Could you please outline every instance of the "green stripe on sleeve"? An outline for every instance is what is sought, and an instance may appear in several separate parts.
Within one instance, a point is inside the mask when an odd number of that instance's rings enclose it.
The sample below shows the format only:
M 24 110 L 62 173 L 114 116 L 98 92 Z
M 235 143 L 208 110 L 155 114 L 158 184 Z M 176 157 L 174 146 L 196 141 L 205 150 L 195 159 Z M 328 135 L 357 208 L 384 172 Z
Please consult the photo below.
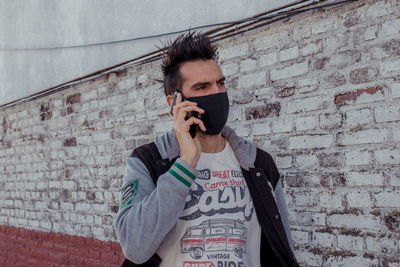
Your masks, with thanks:
M 176 172 L 174 170 L 170 169 L 167 171 L 170 173 L 181 182 L 190 188 L 191 184 Z
M 184 173 L 189 176 L 192 180 L 195 180 L 196 178 L 196 176 L 189 171 L 180 164 L 177 162 L 175 162 L 174 165 Z

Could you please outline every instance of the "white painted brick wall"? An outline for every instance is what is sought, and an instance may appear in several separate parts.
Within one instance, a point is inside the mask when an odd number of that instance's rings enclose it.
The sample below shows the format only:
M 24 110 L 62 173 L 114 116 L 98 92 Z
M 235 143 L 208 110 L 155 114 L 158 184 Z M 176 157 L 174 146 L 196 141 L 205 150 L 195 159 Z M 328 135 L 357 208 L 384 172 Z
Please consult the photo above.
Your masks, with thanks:
M 392 192 L 381 192 L 374 195 L 374 197 L 376 200 L 376 206 L 379 207 L 389 207 L 400 208 L 400 200 L 399 202 L 400 196 L 400 192 L 396 191 Z
M 272 130 L 270 124 L 267 122 L 262 122 L 260 123 L 255 123 L 252 128 L 253 130 L 252 134 L 255 135 L 266 135 L 272 133 Z
M 231 106 L 229 124 L 236 129 L 238 134 L 254 141 L 272 155 L 280 171 L 288 204 L 296 257 L 303 266 L 399 266 L 400 242 L 399 212 L 400 162 L 400 103 L 399 2 L 394 0 L 382 1 L 367 0 L 361 4 L 356 2 L 309 13 L 259 28 L 219 41 L 219 61 L 227 82 Z M 125 74 L 109 73 L 86 83 L 79 84 L 58 93 L 0 110 L 0 224 L 39 230 L 91 237 L 103 240 L 116 240 L 111 220 L 117 212 L 126 159 L 134 148 L 173 128 L 162 90 L 154 80 L 162 78 L 159 60 L 145 65 L 128 67 Z
M 257 63 L 258 61 L 254 59 L 248 59 L 240 62 L 240 71 L 242 72 L 246 72 L 255 70 L 257 67 Z
M 371 193 L 369 191 L 359 190 L 353 190 L 349 192 L 348 192 L 346 196 L 347 204 L 349 208 L 358 208 L 363 207 L 365 208 L 372 207 L 374 203 L 371 197 Z
M 312 34 L 315 34 L 324 33 L 324 32 L 333 30 L 337 28 L 337 20 L 334 18 L 327 18 L 329 19 L 318 21 L 314 21 L 314 23 L 311 23 L 311 30 Z
M 331 267 L 336 266 L 377 266 L 378 262 L 377 260 L 372 260 L 368 258 L 364 258 L 360 256 L 353 256 L 347 257 L 335 256 L 327 259 L 326 263 L 326 267 L 327 266 Z
M 225 76 L 228 76 L 236 74 L 239 70 L 238 64 L 236 63 L 228 63 L 230 64 L 225 64 L 221 66 L 221 69 Z M 132 98 L 135 99 L 136 99 L 136 97 Z M 134 92 L 136 92 L 135 90 Z
M 381 223 L 380 219 L 375 217 L 366 215 L 367 216 L 360 216 L 352 214 L 332 214 L 334 215 L 329 215 L 327 219 L 327 224 L 334 227 L 343 227 L 353 229 L 351 228 L 375 230 L 380 228 Z
M 289 168 L 293 166 L 292 163 L 293 160 L 291 156 L 288 156 L 284 157 L 276 157 L 275 162 L 279 170 L 280 169 Z
M 287 109 L 287 113 L 296 113 L 310 111 L 318 110 L 323 108 L 323 105 L 325 100 L 322 98 L 317 96 L 315 97 L 310 97 L 296 100 L 288 103 Z
M 345 157 L 346 165 L 365 165 L 370 164 L 371 160 L 371 154 L 367 151 L 348 151 L 345 153 Z
M 277 61 L 277 53 L 271 53 L 269 54 L 265 54 L 260 56 L 259 63 L 261 67 L 269 66 L 274 65 Z
M 315 254 L 308 251 L 299 251 L 296 255 L 300 265 L 303 266 L 321 266 L 322 262 L 323 262 L 322 257 L 321 255 Z
M 311 130 L 315 129 L 318 125 L 319 119 L 318 121 L 318 117 L 303 117 L 305 118 L 300 118 L 296 119 L 296 130 L 299 131 L 307 130 Z
M 295 194 L 293 199 L 288 201 L 290 206 L 303 207 L 312 207 L 316 205 L 318 196 L 317 192 L 308 190 L 303 190 L 299 192 L 297 193 L 299 194 Z
M 387 78 L 395 76 L 400 74 L 400 62 L 398 61 L 393 61 L 391 62 L 384 62 L 380 67 L 380 72 L 382 76 L 382 77 Z
M 397 106 L 383 106 L 375 108 L 374 113 L 375 111 L 375 118 L 376 122 L 387 122 L 396 121 L 400 120 L 400 104 L 395 105 Z
M 381 149 L 383 150 L 378 150 L 374 152 L 375 160 L 376 158 L 377 163 L 382 164 L 389 164 L 398 165 L 400 161 L 400 149 Z
M 330 147 L 333 143 L 335 138 L 331 135 L 311 135 L 309 136 L 300 136 L 290 137 L 289 140 L 289 149 L 301 149 L 320 148 L 325 148 Z
M 299 76 L 307 72 L 308 72 L 308 67 L 307 62 L 303 62 L 301 63 L 297 63 L 287 67 L 285 67 L 281 69 L 273 69 L 271 72 L 271 80 L 275 81 L 276 80 L 284 79 Z
M 340 114 L 334 113 L 336 114 L 328 114 L 324 113 L 326 114 L 322 114 L 319 116 L 320 120 L 320 128 L 325 129 L 329 129 L 338 127 L 342 125 L 342 115 Z
M 254 91 L 254 95 L 256 96 L 257 100 L 266 100 L 271 99 L 273 94 L 272 93 L 273 89 L 270 87 L 265 87 L 258 89 Z
M 292 233 L 292 237 L 295 243 L 300 244 L 307 244 L 309 243 L 309 239 L 310 233 L 306 231 L 301 231 L 293 230 Z
M 381 174 L 361 172 L 352 172 L 352 171 L 348 173 L 347 185 L 352 186 L 363 186 L 370 185 L 383 186 L 384 181 L 384 177 Z
M 276 48 L 276 47 L 289 42 L 289 38 L 288 37 L 290 33 L 287 30 L 283 29 L 272 29 L 272 30 L 269 35 L 265 35 L 261 33 L 256 33 L 253 44 L 257 49 L 261 50 L 265 50 L 271 48 Z
M 370 109 L 363 109 L 361 110 L 351 110 L 347 112 L 346 111 L 345 117 L 346 115 L 346 124 L 349 128 L 353 129 L 364 125 L 370 125 L 373 119 L 372 117 L 372 113 Z
M 340 134 L 338 136 L 338 143 L 341 145 L 355 145 L 360 144 L 381 143 L 386 142 L 388 138 L 388 132 L 390 132 L 386 129 L 369 129 L 367 130 L 359 130 L 359 131 Z
M 278 133 L 291 132 L 293 128 L 293 120 L 291 119 L 280 119 L 272 122 L 272 130 L 274 133 Z
M 315 232 L 313 235 L 313 241 L 317 246 L 325 248 L 332 248 L 337 246 L 337 239 L 335 235 L 334 234 L 326 233 Z
M 363 251 L 364 247 L 364 239 L 361 237 L 346 235 L 339 235 L 338 238 L 338 247 L 343 250 L 347 250 L 350 249 L 353 251 Z
M 319 197 L 319 205 L 324 208 L 329 208 L 333 209 L 335 208 L 339 208 L 343 207 L 343 193 L 341 192 L 336 192 L 322 191 Z
M 307 43 L 303 48 L 302 46 L 301 53 L 304 57 L 305 56 L 318 53 L 322 51 L 322 41 L 320 40 L 315 41 L 317 42 Z
M 282 50 L 281 49 L 279 56 L 280 54 L 280 60 L 281 62 L 286 61 L 288 60 L 297 58 L 299 55 L 299 51 L 298 46 L 295 46 L 290 48 Z
M 296 168 L 300 170 L 307 170 L 312 169 L 318 165 L 319 163 L 319 161 L 316 155 L 299 155 L 295 158 L 296 164 Z
M 392 94 L 393 98 L 399 98 L 400 96 L 400 83 L 393 83 L 392 86 Z
M 381 29 L 380 35 L 390 35 L 388 36 L 399 34 L 400 24 L 400 19 L 391 19 L 389 20 L 384 22 L 382 26 L 382 31 Z
M 387 254 L 393 253 L 397 253 L 398 251 L 398 245 L 397 247 L 398 240 L 391 238 L 393 239 L 391 239 L 387 237 L 382 238 L 366 237 L 366 248 L 368 251 L 380 253 L 389 253 Z
M 252 88 L 256 87 L 265 86 L 266 82 L 266 77 L 265 73 L 253 73 L 239 77 L 238 82 L 238 87 L 241 88 Z

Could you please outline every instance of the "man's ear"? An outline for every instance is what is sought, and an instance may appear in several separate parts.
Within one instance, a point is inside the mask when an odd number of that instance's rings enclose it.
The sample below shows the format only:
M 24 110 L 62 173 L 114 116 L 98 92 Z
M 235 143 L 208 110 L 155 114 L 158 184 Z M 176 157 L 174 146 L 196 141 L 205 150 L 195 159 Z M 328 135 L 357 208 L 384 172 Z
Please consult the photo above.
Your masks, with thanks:
M 168 95 L 166 98 L 166 100 L 169 106 L 171 106 L 173 101 L 174 95 L 172 94 L 173 95 Z
M 170 106 L 170 108 L 173 103 L 174 97 L 176 92 L 177 94 L 178 92 L 177 100 L 176 98 L 176 103 L 180 103 L 182 100 L 182 94 L 181 92 L 177 90 L 174 94 L 167 95 L 166 99 L 169 106 Z

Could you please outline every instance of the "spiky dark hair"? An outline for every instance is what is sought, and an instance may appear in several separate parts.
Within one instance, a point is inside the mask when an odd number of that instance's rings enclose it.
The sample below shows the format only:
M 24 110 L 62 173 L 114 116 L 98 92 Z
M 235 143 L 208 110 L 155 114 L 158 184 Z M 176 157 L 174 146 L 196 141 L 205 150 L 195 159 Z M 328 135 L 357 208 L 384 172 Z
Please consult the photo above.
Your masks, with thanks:
M 199 33 L 195 32 L 191 32 L 180 35 L 175 41 L 171 42 L 165 54 L 161 67 L 164 77 L 163 82 L 165 95 L 172 95 L 176 90 L 180 90 L 182 86 L 182 78 L 180 74 L 179 68 L 182 63 L 198 60 L 215 60 L 217 48 L 211 42 L 210 38 Z

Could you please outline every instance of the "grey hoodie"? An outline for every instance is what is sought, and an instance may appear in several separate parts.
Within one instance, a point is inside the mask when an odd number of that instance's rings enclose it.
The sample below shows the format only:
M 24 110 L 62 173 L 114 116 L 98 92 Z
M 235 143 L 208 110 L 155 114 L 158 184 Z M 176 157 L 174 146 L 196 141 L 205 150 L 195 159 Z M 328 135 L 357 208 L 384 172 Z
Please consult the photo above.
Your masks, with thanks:
M 169 171 L 159 177 L 155 186 L 145 165 L 138 158 L 130 157 L 126 160 L 127 165 L 125 174 L 123 178 L 125 188 L 133 182 L 137 185 L 133 193 L 131 190 L 131 201 L 121 206 L 115 222 L 116 232 L 124 254 L 126 258 L 135 263 L 140 264 L 146 262 L 157 250 L 165 237 L 177 222 L 184 207 L 190 186 L 194 181 L 191 177 L 200 175 L 198 171 L 179 158 L 175 161 L 180 168 L 174 164 Z M 255 144 L 237 136 L 231 128 L 225 126 L 222 132 L 233 149 L 242 168 L 246 170 L 254 167 L 257 148 Z M 179 156 L 179 146 L 175 134 L 173 130 L 156 138 L 155 143 L 162 158 L 171 160 Z M 280 181 L 273 192 L 290 245 L 293 250 L 288 221 L 287 209 Z M 172 173 L 177 172 L 185 181 L 179 181 Z

